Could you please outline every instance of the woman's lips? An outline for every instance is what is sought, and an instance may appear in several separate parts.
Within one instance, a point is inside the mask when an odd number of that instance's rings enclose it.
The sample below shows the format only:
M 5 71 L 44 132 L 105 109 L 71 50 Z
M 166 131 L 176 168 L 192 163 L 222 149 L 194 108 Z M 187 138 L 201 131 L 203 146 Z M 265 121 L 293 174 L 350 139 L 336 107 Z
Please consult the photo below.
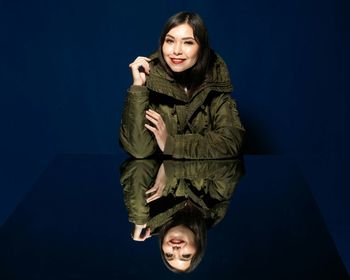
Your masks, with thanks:
M 184 243 L 184 241 L 179 239 L 171 239 L 169 242 L 173 244 L 179 245 L 180 244 Z
M 185 59 L 171 58 L 171 62 L 174 64 L 180 64 L 184 62 L 185 60 Z

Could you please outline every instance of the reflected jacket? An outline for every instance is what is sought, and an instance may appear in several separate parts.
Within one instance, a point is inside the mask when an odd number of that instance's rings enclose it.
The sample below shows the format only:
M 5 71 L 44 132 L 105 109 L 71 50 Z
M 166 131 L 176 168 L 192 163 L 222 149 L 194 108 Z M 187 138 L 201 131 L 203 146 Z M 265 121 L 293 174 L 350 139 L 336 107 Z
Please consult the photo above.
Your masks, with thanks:
M 139 225 L 147 224 L 153 234 L 157 233 L 160 227 L 169 221 L 175 213 L 184 208 L 189 200 L 195 204 L 203 214 L 208 228 L 213 227 L 223 219 L 228 209 L 231 197 L 237 184 L 244 173 L 243 161 L 240 159 L 183 161 L 173 160 L 167 160 L 163 162 L 167 179 L 165 188 L 161 198 L 150 203 L 146 203 L 145 192 L 153 186 L 161 162 L 153 159 L 135 159 L 124 162 L 121 168 L 121 176 L 120 180 L 123 190 L 125 206 L 128 214 L 128 220 L 132 223 Z
M 121 120 L 120 133 L 120 142 L 123 148 L 135 158 L 145 158 L 160 152 L 153 134 L 143 126 L 146 122 L 145 113 L 146 109 L 152 109 L 159 113 L 164 121 L 168 132 L 168 136 L 163 154 L 174 158 L 191 159 L 202 159 L 225 158 L 236 156 L 241 152 L 244 130 L 240 120 L 236 104 L 231 95 L 233 89 L 225 62 L 216 54 L 215 60 L 204 81 L 190 96 L 165 72 L 159 63 L 158 54 L 154 53 L 150 58 L 150 72 L 147 78 L 145 86 L 131 86 L 128 91 Z

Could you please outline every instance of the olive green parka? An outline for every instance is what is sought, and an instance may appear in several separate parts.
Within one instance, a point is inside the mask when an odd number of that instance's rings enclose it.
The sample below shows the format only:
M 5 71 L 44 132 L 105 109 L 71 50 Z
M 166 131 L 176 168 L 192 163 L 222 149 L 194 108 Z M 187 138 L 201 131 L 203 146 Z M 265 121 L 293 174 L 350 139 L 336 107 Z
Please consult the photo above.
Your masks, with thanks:
M 121 175 L 120 180 L 123 190 L 125 206 L 128 214 L 128 220 L 137 225 L 142 225 L 146 224 L 153 234 L 157 233 L 160 228 L 165 224 L 190 201 L 200 209 L 206 221 L 208 229 L 213 227 L 223 219 L 228 209 L 231 198 L 236 187 L 241 178 L 244 174 L 244 168 L 243 159 L 237 159 L 213 160 L 194 160 L 187 161 L 169 160 L 161 161 L 154 159 L 130 159 L 124 162 L 121 167 Z M 145 191 L 152 188 L 160 166 L 163 162 L 166 178 L 166 185 L 163 191 L 161 198 L 147 204 Z
M 213 65 L 209 70 L 203 83 L 190 95 L 186 94 L 185 90 L 168 75 L 159 62 L 157 52 L 150 57 L 150 72 L 147 77 L 145 86 L 131 86 L 128 91 L 122 116 L 120 131 L 120 142 L 123 148 L 135 158 L 146 158 L 160 151 L 153 133 L 147 130 L 144 125 L 146 123 L 145 110 L 152 109 L 160 114 L 165 123 L 168 134 L 163 154 L 182 159 L 206 159 L 234 157 L 241 153 L 244 129 L 241 123 L 235 101 L 231 98 L 232 87 L 228 70 L 225 63 L 220 56 L 216 55 Z

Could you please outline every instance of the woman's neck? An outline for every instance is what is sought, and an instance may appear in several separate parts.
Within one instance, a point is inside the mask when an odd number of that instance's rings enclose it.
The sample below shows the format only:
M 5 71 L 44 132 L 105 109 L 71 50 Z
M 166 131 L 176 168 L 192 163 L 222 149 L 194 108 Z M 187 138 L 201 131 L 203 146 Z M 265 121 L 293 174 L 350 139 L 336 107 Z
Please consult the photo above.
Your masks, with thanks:
M 186 94 L 188 93 L 191 88 L 191 81 L 189 79 L 189 74 L 186 70 L 185 72 L 177 73 L 174 74 L 174 77 L 179 86 L 183 89 Z

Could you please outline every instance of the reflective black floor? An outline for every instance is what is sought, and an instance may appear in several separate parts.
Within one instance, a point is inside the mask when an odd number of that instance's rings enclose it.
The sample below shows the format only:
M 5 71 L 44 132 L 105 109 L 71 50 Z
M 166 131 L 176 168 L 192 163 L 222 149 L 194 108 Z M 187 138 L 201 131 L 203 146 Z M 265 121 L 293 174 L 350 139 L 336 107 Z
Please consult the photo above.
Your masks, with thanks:
M 164 265 L 160 257 L 157 237 L 152 237 L 143 242 L 135 242 L 129 237 L 133 226 L 128 220 L 128 214 L 124 205 L 123 191 L 120 182 L 120 166 L 126 159 L 126 155 L 113 156 L 103 155 L 60 155 L 50 165 L 0 230 L 0 279 L 168 279 L 176 279 L 180 276 L 169 271 Z M 244 160 L 245 174 L 234 191 L 229 208 L 224 219 L 208 232 L 208 243 L 206 253 L 198 268 L 192 273 L 181 277 L 188 279 L 248 279 L 348 279 L 343 265 L 306 183 L 292 159 L 276 156 L 246 156 Z

